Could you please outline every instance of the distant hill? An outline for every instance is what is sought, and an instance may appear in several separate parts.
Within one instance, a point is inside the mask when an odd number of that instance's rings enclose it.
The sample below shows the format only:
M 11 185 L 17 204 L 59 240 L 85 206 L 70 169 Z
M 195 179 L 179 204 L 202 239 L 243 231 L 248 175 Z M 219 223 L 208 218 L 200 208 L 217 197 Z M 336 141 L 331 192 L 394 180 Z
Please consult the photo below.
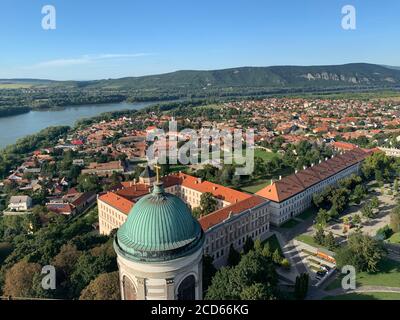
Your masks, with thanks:
M 361 63 L 352 63 L 354 64 L 318 66 L 283 66 L 261 67 L 241 67 L 228 69 L 204 71 L 186 70 L 157 75 L 90 81 L 71 81 L 65 82 L 45 80 L 23 79 L 0 80 L 0 83 L 22 83 L 26 82 L 32 85 L 63 86 L 93 89 L 122 89 L 145 90 L 192 89 L 210 89 L 235 87 L 250 88 L 319 88 L 354 87 L 400 87 L 400 69 L 380 65 Z
M 396 70 L 378 65 L 370 64 L 358 63 L 353 64 L 326 66 L 285 66 L 263 67 L 244 67 L 228 69 L 208 71 L 179 71 L 165 74 L 139 77 L 131 77 L 112 80 L 103 80 L 90 82 L 86 82 L 83 86 L 94 87 L 107 87 L 131 89 L 158 89 L 174 87 L 195 87 L 199 88 L 216 87 L 270 87 L 274 88 L 291 87 L 313 87 L 358 86 L 387 86 L 400 85 L 400 70 Z
M 400 70 L 400 67 L 398 66 L 388 66 L 384 65 L 384 67 L 391 69 L 398 70 Z

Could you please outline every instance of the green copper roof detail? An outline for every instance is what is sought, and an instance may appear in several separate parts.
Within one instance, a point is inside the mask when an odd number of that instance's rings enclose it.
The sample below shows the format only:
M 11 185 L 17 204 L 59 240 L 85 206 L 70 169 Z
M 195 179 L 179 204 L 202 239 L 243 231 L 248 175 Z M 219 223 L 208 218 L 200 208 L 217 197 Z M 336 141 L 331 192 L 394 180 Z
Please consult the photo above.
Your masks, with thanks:
M 178 197 L 165 192 L 161 182 L 154 185 L 152 193 L 140 199 L 133 207 L 126 221 L 118 231 L 115 245 L 120 252 L 135 260 L 163 260 L 174 259 L 189 251 L 197 249 L 204 243 L 204 235 L 200 225 L 197 220 L 193 217 L 187 205 Z

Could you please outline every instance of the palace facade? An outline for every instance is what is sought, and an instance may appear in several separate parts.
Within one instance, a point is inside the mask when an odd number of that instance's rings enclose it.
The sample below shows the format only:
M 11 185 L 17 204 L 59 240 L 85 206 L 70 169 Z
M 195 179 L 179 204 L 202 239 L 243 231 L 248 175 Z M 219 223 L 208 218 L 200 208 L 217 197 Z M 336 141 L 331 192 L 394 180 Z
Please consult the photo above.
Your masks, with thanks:
M 276 181 L 256 193 L 258 195 L 269 200 L 268 208 L 271 214 L 271 223 L 278 226 L 281 225 L 293 217 L 298 215 L 311 206 L 313 197 L 313 194 L 321 192 L 327 187 L 335 184 L 340 180 L 354 174 L 358 174 L 364 159 L 370 155 L 373 151 L 356 148 L 352 150 L 332 157 L 331 158 L 312 166 Z
M 200 206 L 201 195 L 207 192 L 211 193 L 217 202 L 217 210 L 205 216 L 199 218 L 198 220 L 205 234 L 204 253 L 214 258 L 214 265 L 218 267 L 226 264 L 231 244 L 236 250 L 241 251 L 247 237 L 264 240 L 269 234 L 269 213 L 267 207 L 269 201 L 259 196 L 245 193 L 213 183 L 182 173 L 168 175 L 162 178 L 163 186 L 165 192 L 179 197 L 189 208 L 193 209 Z M 117 229 L 126 221 L 129 214 L 139 200 L 151 192 L 151 188 L 145 179 L 152 174 L 146 169 L 146 177 L 141 177 L 138 182 L 125 182 L 121 184 L 121 188 L 106 193 L 98 197 L 99 221 L 100 234 L 109 234 L 112 230 Z

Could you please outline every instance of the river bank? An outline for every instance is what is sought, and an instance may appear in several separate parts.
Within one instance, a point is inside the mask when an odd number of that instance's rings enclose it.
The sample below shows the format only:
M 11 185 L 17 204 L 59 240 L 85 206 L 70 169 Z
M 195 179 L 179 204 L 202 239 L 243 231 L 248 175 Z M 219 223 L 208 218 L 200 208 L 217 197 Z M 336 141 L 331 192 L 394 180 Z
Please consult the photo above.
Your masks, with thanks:
M 62 107 L 63 108 L 40 110 L 31 110 L 25 113 L 0 118 L 0 149 L 2 149 L 8 145 L 14 144 L 18 139 L 35 133 L 45 128 L 52 126 L 73 126 L 75 122 L 81 119 L 94 117 L 106 112 L 110 112 L 124 110 L 139 110 L 154 104 L 157 102 L 150 101 L 146 102 L 126 103 L 128 102 L 116 103 L 94 104 L 75 106 L 77 105 Z

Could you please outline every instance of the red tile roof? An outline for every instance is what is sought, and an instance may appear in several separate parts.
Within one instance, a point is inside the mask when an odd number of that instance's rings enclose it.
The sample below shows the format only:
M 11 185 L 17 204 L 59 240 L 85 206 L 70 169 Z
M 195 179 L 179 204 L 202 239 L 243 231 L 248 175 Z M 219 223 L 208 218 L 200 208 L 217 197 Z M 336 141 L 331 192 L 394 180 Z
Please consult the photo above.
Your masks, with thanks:
M 256 194 L 270 200 L 277 202 L 281 202 L 303 191 L 309 187 L 343 170 L 344 169 L 361 161 L 371 154 L 371 151 L 367 151 L 357 148 L 342 154 L 338 155 L 328 160 L 286 177 L 260 190 Z
M 127 215 L 128 215 L 134 204 L 135 203 L 127 199 L 112 192 L 109 192 L 105 194 L 100 196 L 99 199 L 100 200 L 104 202 L 113 207 L 119 211 Z
M 114 193 L 127 199 L 128 200 L 134 201 L 138 198 L 142 197 L 150 192 L 149 190 L 150 186 L 143 184 L 136 183 L 138 184 L 127 184 L 125 181 L 121 184 L 125 187 L 114 191 Z
M 167 184 L 168 185 L 175 185 L 170 183 L 179 184 L 183 186 L 203 193 L 208 192 L 212 193 L 214 197 L 226 201 L 230 203 L 234 203 L 239 202 L 252 197 L 252 195 L 242 192 L 220 185 L 207 181 L 203 181 L 193 176 L 182 173 L 171 175 L 164 178 Z
M 239 202 L 223 208 L 200 218 L 199 221 L 204 231 L 205 231 L 229 218 L 230 215 L 236 215 L 241 213 L 247 210 L 255 207 L 266 201 L 266 200 L 260 197 L 256 196 L 252 196 Z
M 352 150 L 358 147 L 357 145 L 350 143 L 338 141 L 337 142 L 333 142 L 332 145 L 335 148 L 343 150 Z

